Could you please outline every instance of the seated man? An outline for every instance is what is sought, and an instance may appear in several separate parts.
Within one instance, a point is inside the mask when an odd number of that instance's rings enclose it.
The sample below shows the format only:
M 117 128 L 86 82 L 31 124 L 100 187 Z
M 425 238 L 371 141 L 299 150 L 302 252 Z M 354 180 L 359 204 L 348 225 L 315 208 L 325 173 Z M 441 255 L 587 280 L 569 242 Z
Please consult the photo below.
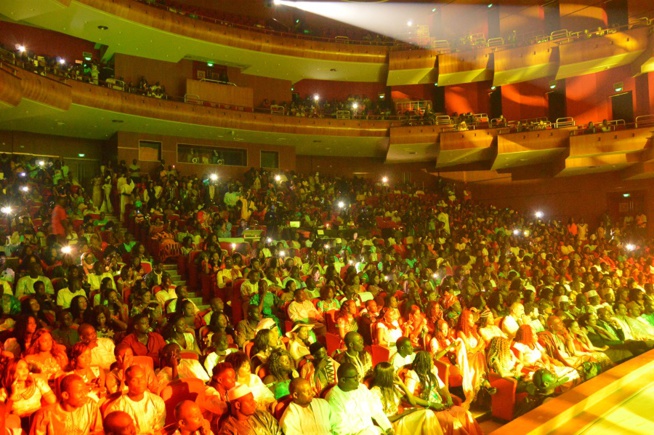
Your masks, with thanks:
M 324 321 L 322 314 L 316 309 L 314 305 L 307 297 L 304 289 L 296 289 L 294 295 L 294 301 L 289 304 L 288 311 L 289 318 L 295 323 L 301 322 L 302 323 L 319 323 Z
M 132 366 L 127 369 L 125 373 L 128 392 L 123 394 L 114 401 L 109 403 L 105 410 L 105 416 L 114 411 L 124 411 L 134 420 L 138 434 L 158 434 L 164 427 L 166 416 L 166 411 L 163 399 L 147 390 L 147 379 L 145 369 L 139 366 Z
M 415 358 L 414 350 L 410 339 L 406 337 L 401 337 L 396 341 L 397 352 L 392 356 L 390 361 L 393 366 L 396 373 L 401 369 L 406 366 L 412 364 Z
M 104 435 L 135 435 L 137 434 L 135 425 L 130 415 L 122 411 L 113 411 L 105 416 L 103 423 Z
M 125 373 L 127 369 L 133 365 L 134 355 L 131 347 L 120 343 L 114 350 L 115 362 L 112 366 L 111 370 L 107 372 L 106 379 L 106 387 L 109 394 L 115 393 L 119 391 L 125 393 L 128 389 L 125 380 Z M 149 390 L 155 394 L 159 394 L 160 389 L 154 371 L 149 367 L 144 365 L 142 366 L 146 371 L 146 380 Z
M 333 425 L 333 432 L 339 434 L 375 435 L 382 433 L 388 435 L 394 434 L 392 425 L 385 413 L 381 402 L 378 397 L 372 394 L 365 385 L 360 383 L 357 369 L 351 363 L 345 363 L 338 368 L 338 384 L 326 395 L 331 409 Z
M 261 320 L 261 316 L 258 305 L 249 305 L 247 312 L 247 319 L 243 319 L 237 324 L 236 331 L 236 341 L 238 346 L 242 349 L 246 342 L 254 340 L 257 330 L 257 326 Z
M 361 382 L 366 375 L 372 372 L 372 358 L 370 354 L 364 350 L 364 343 L 363 338 L 358 332 L 351 331 L 346 334 L 344 340 L 346 347 L 346 351 L 336 355 L 336 361 L 340 364 L 350 363 L 355 367 L 359 375 L 359 381 Z
M 89 399 L 87 385 L 81 377 L 75 374 L 64 376 L 60 383 L 60 395 L 58 403 L 43 408 L 36 412 L 32 425 L 31 434 L 36 435 L 88 434 L 102 433 L 102 422 L 98 402 Z
M 175 409 L 176 429 L 172 435 L 214 435 L 209 426 L 209 422 L 203 418 L 199 406 L 195 403 L 189 400 L 184 400 L 176 405 Z
M 92 325 L 84 323 L 79 326 L 78 331 L 79 337 L 81 342 L 87 344 L 91 350 L 91 366 L 99 367 L 104 370 L 108 370 L 115 361 L 114 350 L 115 346 L 113 341 L 108 338 L 98 338 L 95 328 Z
M 248 386 L 241 384 L 228 391 L 228 398 L 230 406 L 230 414 L 226 421 L 222 425 L 219 435 L 281 435 L 282 431 L 277 421 L 269 412 L 265 411 L 257 410 L 256 402 L 252 393 Z
M 307 380 L 301 378 L 297 378 L 291 381 L 289 388 L 292 401 L 280 419 L 280 424 L 285 434 L 297 434 L 328 435 L 332 434 L 330 418 L 331 413 L 329 404 L 326 400 L 319 398 L 314 398 L 314 391 L 311 385 Z

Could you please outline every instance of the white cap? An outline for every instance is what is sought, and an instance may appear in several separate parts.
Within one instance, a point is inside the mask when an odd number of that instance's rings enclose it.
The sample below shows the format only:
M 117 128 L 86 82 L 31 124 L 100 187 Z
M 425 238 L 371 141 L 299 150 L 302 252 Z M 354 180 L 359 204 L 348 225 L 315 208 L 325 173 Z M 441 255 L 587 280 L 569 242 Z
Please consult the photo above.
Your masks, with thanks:
M 233 388 L 228 391 L 228 401 L 232 402 L 239 399 L 252 393 L 250 389 L 247 385 L 243 384 L 239 384 Z

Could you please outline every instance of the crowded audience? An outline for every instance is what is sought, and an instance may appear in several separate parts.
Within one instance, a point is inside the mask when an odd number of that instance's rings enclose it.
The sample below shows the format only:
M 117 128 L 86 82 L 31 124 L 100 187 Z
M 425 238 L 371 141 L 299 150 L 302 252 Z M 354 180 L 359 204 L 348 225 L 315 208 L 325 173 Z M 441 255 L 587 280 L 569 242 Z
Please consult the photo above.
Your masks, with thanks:
M 504 379 L 516 385 L 514 417 L 540 402 L 528 399 L 550 378 L 550 398 L 654 347 L 654 269 L 646 215 L 600 218 L 597 227 L 571 217 L 566 223 L 476 203 L 467 188 L 436 178 L 430 188 L 362 179 L 250 169 L 240 179 L 183 175 L 164 162 L 152 173 L 141 172 L 137 162 L 107 162 L 92 180 L 78 180 L 64 160 L 5 154 L 0 156 L 4 252 L 0 252 L 0 283 L 3 289 L 0 372 L 0 397 L 7 411 L 6 424 L 16 433 L 90 433 L 104 427 L 110 434 L 127 428 L 135 433 L 271 433 L 482 433 L 472 412 L 487 412 Z

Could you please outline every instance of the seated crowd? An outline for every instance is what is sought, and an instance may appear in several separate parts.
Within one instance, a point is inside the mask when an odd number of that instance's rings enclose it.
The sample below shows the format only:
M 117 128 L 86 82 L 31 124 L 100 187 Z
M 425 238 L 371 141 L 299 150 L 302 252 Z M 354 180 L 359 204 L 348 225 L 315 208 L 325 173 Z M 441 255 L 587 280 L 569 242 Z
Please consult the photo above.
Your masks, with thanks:
M 0 391 L 8 429 L 39 434 L 91 433 L 340 434 L 482 433 L 470 410 L 499 406 L 491 399 L 507 382 L 515 386 L 514 416 L 654 346 L 653 256 L 645 236 L 646 216 L 614 223 L 606 215 L 592 232 L 584 221 L 547 221 L 476 203 L 467 190 L 439 179 L 426 191 L 405 183 L 391 188 L 387 182 L 250 169 L 241 180 L 183 176 L 164 163 L 152 174 L 142 174 L 137 162 L 102 165 L 101 174 L 83 187 L 63 160 L 1 155 L 3 228 L 9 241 L 0 257 L 2 295 Z M 179 245 L 176 263 L 188 286 L 162 264 L 157 242 Z M 232 241 L 255 226 L 267 232 L 258 242 Z M 116 212 L 130 229 L 137 227 L 141 241 L 104 214 Z M 290 228 L 288 221 L 300 221 L 300 228 Z

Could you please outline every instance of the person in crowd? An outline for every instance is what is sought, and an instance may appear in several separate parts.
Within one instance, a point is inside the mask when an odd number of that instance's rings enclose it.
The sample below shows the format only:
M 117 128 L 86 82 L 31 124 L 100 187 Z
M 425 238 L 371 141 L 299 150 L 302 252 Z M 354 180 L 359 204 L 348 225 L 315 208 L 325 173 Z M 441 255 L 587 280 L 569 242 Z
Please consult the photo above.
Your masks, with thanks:
M 195 402 L 189 400 L 185 400 L 178 403 L 175 407 L 175 430 L 172 435 L 213 435 L 213 434 L 208 421 L 203 418 L 200 408 Z
M 131 347 L 132 351 L 135 356 L 150 356 L 155 362 L 157 366 L 159 359 L 159 354 L 165 345 L 163 337 L 159 333 L 150 331 L 150 319 L 147 314 L 143 313 L 134 317 L 133 321 L 134 327 L 134 332 L 128 335 L 122 340 L 121 344 Z
M 41 373 L 38 375 L 49 381 L 53 380 L 62 374 L 64 369 L 68 364 L 68 358 L 65 347 L 54 342 L 51 334 L 45 329 L 39 329 L 34 334 L 29 348 L 26 349 L 23 355 L 25 360 L 29 365 L 37 368 Z
M 262 410 L 271 409 L 272 405 L 276 402 L 274 395 L 271 390 L 267 388 L 260 377 L 256 374 L 252 373 L 251 368 L 251 364 L 249 359 L 245 352 L 237 351 L 227 356 L 225 362 L 230 364 L 236 372 L 236 383 L 246 385 L 252 393 L 257 404 L 257 408 Z
M 261 435 L 282 435 L 282 431 L 277 420 L 269 412 L 257 409 L 256 402 L 252 393 L 246 385 L 239 385 L 228 391 L 229 408 L 230 408 L 229 416 L 222 425 L 221 429 L 218 435 L 238 435 L 254 433 Z
M 366 386 L 360 383 L 358 370 L 351 363 L 343 363 L 338 370 L 338 384 L 331 389 L 327 395 L 333 421 L 332 430 L 337 433 L 351 433 L 371 435 L 378 434 L 375 424 L 381 428 L 382 433 L 389 435 L 394 434 L 393 427 L 385 413 L 379 398 L 369 391 Z
M 133 419 L 126 412 L 120 411 L 113 411 L 106 415 L 103 420 L 103 429 L 105 435 L 135 435 L 137 434 Z
M 372 364 L 372 356 L 364 348 L 364 343 L 362 335 L 355 332 L 349 332 L 345 337 L 346 351 L 337 355 L 337 362 L 341 365 L 348 363 L 355 367 L 359 376 L 359 380 L 362 381 L 367 374 L 371 373 L 373 367 Z
M 34 435 L 87 434 L 102 433 L 103 424 L 98 402 L 88 398 L 88 387 L 83 378 L 75 373 L 63 377 L 59 383 L 60 395 L 58 402 L 40 410 L 35 414 L 30 433 Z
M 147 390 L 147 374 L 145 369 L 134 364 L 125 371 L 125 379 L 128 390 L 106 406 L 104 413 L 105 416 L 113 411 L 125 411 L 134 421 L 137 429 L 137 433 L 157 435 L 163 429 L 166 416 L 166 411 L 163 399 Z
M 304 434 L 327 435 L 332 434 L 331 411 L 329 404 L 326 400 L 319 398 L 315 398 L 315 393 L 309 381 L 301 378 L 295 378 L 291 383 L 289 387 L 290 395 L 292 400 L 280 419 L 280 426 L 285 434 Z

